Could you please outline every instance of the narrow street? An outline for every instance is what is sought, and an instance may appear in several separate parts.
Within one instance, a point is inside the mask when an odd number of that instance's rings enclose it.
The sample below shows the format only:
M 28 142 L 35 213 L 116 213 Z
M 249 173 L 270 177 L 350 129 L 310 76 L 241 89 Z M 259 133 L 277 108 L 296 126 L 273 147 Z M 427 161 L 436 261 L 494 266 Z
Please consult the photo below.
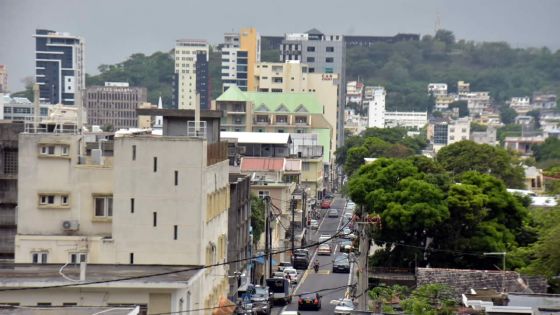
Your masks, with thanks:
M 302 314 L 308 313 L 313 314 L 333 314 L 335 306 L 330 304 L 331 300 L 342 298 L 347 290 L 347 286 L 350 282 L 350 277 L 355 269 L 354 264 L 351 264 L 351 273 L 332 273 L 332 261 L 339 250 L 338 245 L 339 239 L 332 239 L 333 253 L 329 256 L 316 256 L 316 248 L 313 248 L 312 263 L 317 257 L 320 264 L 320 269 L 316 274 L 311 263 L 309 268 L 300 274 L 300 278 L 294 292 L 295 295 L 303 294 L 309 292 L 315 292 L 320 291 L 322 306 L 321 311 L 301 311 Z M 320 235 L 325 234 L 334 235 L 340 228 L 346 200 L 342 198 L 335 198 L 331 206 L 339 211 L 339 218 L 330 218 L 326 217 L 327 210 L 321 210 L 322 216 L 318 230 L 314 230 L 310 231 L 310 242 L 317 242 Z M 298 297 L 295 296 L 291 304 L 281 307 L 276 307 L 272 309 L 272 314 L 276 315 L 285 310 L 292 311 L 297 310 L 298 304 Z M 328 290 L 332 288 L 338 289 Z

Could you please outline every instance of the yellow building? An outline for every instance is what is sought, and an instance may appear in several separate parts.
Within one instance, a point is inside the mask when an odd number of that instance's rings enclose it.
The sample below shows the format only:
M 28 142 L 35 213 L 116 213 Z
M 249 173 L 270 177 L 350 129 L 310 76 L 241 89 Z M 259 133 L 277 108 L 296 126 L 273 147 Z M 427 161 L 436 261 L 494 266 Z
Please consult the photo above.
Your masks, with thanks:
M 260 62 L 260 36 L 255 28 L 242 28 L 239 33 L 228 33 L 224 34 L 224 42 L 221 46 L 222 58 L 222 71 L 221 76 L 223 84 L 223 91 L 227 90 L 231 86 L 235 85 L 244 91 L 255 91 L 255 87 L 254 68 L 256 63 Z

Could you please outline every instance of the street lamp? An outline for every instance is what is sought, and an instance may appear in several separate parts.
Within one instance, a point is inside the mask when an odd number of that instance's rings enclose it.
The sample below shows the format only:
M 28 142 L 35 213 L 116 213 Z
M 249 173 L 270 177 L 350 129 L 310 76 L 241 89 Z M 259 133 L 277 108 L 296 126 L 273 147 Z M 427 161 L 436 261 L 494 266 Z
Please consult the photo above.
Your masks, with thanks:
M 482 254 L 485 256 L 502 256 L 503 267 L 502 268 L 502 292 L 505 292 L 505 272 L 506 264 L 505 266 L 506 258 L 506 252 L 486 252 Z

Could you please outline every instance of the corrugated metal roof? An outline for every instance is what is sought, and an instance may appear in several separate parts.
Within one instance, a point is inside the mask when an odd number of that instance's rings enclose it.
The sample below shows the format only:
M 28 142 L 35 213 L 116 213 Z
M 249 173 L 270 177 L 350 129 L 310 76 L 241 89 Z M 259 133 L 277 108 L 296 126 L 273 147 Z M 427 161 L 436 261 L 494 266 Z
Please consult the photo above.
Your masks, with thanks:
M 291 143 L 291 138 L 289 133 L 272 133 L 250 132 L 230 132 L 222 131 L 220 134 L 221 139 L 237 139 L 237 143 L 246 143 L 269 144 L 287 144 Z
M 241 159 L 240 168 L 241 172 L 260 171 L 284 171 L 285 159 L 283 158 L 274 158 L 252 157 L 242 157 Z

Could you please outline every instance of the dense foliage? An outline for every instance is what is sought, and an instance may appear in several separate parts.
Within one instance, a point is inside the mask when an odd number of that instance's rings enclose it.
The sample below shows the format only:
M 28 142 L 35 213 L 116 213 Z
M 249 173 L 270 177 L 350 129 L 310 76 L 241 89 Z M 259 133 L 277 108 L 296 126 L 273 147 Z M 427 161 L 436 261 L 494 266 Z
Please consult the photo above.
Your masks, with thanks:
M 424 157 L 415 156 L 407 159 L 389 159 L 383 158 L 359 168 L 349 182 L 349 192 L 351 199 L 364 206 L 368 212 L 379 214 L 382 219 L 382 228 L 373 231 L 374 241 L 383 248 L 374 254 L 374 263 L 386 266 L 412 267 L 416 265 L 428 265 L 442 267 L 481 268 L 493 268 L 495 261 L 481 256 L 481 252 L 498 251 L 509 251 L 534 241 L 535 237 L 528 229 L 527 210 L 520 200 L 506 191 L 506 187 L 502 181 L 491 175 L 470 171 L 452 177 L 439 163 Z
M 256 245 L 259 241 L 262 233 L 263 233 L 265 225 L 265 206 L 264 201 L 260 198 L 256 196 L 252 195 L 251 198 L 251 225 L 252 229 L 253 241 Z
M 368 294 L 373 303 L 373 312 L 377 314 L 395 314 L 399 313 L 397 309 L 400 305 L 405 314 L 432 315 L 440 315 L 455 314 L 457 302 L 454 298 L 455 294 L 451 288 L 442 284 L 430 284 L 419 287 L 411 292 L 407 287 L 398 285 L 386 286 L 378 286 L 369 291 Z

